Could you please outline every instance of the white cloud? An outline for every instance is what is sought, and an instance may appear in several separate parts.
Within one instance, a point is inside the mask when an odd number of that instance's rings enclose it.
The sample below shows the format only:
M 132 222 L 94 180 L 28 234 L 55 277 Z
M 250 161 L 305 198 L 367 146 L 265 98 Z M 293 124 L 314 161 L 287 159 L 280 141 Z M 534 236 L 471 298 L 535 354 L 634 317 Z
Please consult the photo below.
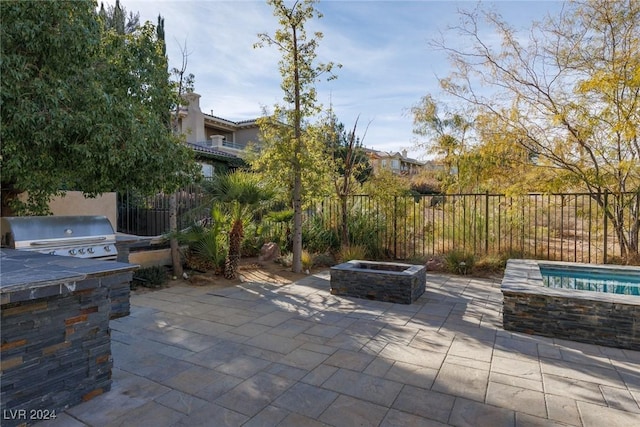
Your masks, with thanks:
M 370 121 L 364 145 L 388 151 L 396 151 L 413 146 L 412 118 L 407 111 L 427 93 L 438 94 L 437 76 L 443 77 L 449 74 L 449 65 L 443 52 L 432 49 L 428 43 L 447 27 L 458 23 L 457 8 L 474 9 L 477 3 L 464 1 L 325 1 L 318 3 L 317 8 L 325 15 L 322 19 L 309 22 L 306 29 L 309 37 L 317 30 L 325 34 L 318 47 L 318 61 L 341 63 L 343 67 L 337 70 L 338 79 L 317 84 L 318 101 L 327 106 L 331 103 L 340 120 L 350 128 L 359 115 L 359 129 L 363 131 Z M 258 33 L 274 34 L 278 23 L 265 1 L 231 1 L 125 0 L 121 2 L 128 11 L 140 12 L 141 19 L 155 23 L 159 13 L 165 18 L 165 30 L 170 66 L 179 66 L 181 62 L 180 47 L 186 42 L 189 54 L 187 71 L 195 75 L 195 90 L 202 95 L 201 110 L 232 120 L 243 120 L 260 116 L 263 106 L 270 108 L 282 99 L 278 66 L 280 55 L 275 47 L 254 49 Z M 490 3 L 517 27 L 529 27 L 534 17 L 540 19 L 546 9 L 557 9 L 560 3 L 528 1 Z M 419 158 L 421 151 L 411 150 L 412 155 Z

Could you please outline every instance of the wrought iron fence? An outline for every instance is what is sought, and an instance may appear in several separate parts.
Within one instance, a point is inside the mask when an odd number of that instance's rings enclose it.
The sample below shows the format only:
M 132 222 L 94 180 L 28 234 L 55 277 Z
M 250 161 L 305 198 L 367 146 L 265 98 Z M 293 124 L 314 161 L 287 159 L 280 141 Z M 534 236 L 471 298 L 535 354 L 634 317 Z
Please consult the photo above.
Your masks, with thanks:
M 143 236 L 158 236 L 169 232 L 169 194 L 159 193 L 152 197 L 142 197 L 132 191 L 118 194 L 118 222 L 117 226 L 118 232 Z M 177 202 L 177 209 L 178 227 L 182 229 L 192 224 L 194 220 L 204 219 L 209 216 L 209 208 L 207 204 L 207 197 L 201 185 L 193 184 L 176 192 Z
M 599 202 L 593 193 L 567 193 L 563 194 L 531 194 L 514 197 L 497 194 L 469 194 L 414 196 L 399 196 L 377 200 L 367 195 L 350 196 L 347 201 L 349 222 L 355 219 L 368 222 L 370 232 L 375 234 L 375 240 L 385 254 L 398 260 L 441 254 L 456 250 L 482 255 L 489 254 L 509 254 L 520 257 L 590 263 L 603 263 L 622 256 L 619 237 L 605 211 L 618 212 L 626 227 L 625 233 L 638 233 L 630 224 L 638 217 L 633 211 L 640 203 L 640 194 L 628 194 L 620 199 L 603 196 Z M 342 222 L 338 200 L 326 200 L 310 211 L 310 216 L 320 220 L 326 227 L 335 229 L 337 233 Z M 614 203 L 623 204 L 618 210 Z
M 625 205 L 618 210 L 621 219 L 627 224 L 638 217 L 632 211 L 640 205 L 640 194 L 627 194 L 621 199 L 606 196 L 599 199 L 588 193 L 566 193 L 562 194 L 531 194 L 513 197 L 499 194 L 473 194 L 398 196 L 379 199 L 366 195 L 354 195 L 347 199 L 348 217 L 351 222 L 356 221 L 359 231 L 366 230 L 368 243 L 377 245 L 379 253 L 390 258 L 403 259 L 431 256 L 457 250 L 481 255 L 490 254 L 508 254 L 521 257 L 591 263 L 603 263 L 622 255 L 617 235 L 605 211 L 616 211 L 615 203 Z M 119 196 L 118 231 L 145 236 L 164 234 L 169 231 L 169 195 L 160 194 L 152 198 L 141 198 L 127 192 Z M 195 184 L 177 193 L 179 227 L 184 228 L 195 220 L 207 218 L 209 210 L 202 187 Z M 314 222 L 339 235 L 342 218 L 338 199 L 327 199 L 307 210 L 305 217 L 307 228 Z M 625 231 L 633 234 L 633 227 Z

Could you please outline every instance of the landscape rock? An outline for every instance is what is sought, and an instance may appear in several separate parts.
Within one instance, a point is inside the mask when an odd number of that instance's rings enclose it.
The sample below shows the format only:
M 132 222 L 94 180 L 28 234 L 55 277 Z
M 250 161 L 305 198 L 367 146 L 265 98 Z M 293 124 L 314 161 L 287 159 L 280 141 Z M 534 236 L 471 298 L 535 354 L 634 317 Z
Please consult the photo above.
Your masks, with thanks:
M 272 242 L 268 242 L 262 246 L 258 260 L 262 262 L 275 260 L 281 256 L 281 252 L 279 247 L 276 243 Z

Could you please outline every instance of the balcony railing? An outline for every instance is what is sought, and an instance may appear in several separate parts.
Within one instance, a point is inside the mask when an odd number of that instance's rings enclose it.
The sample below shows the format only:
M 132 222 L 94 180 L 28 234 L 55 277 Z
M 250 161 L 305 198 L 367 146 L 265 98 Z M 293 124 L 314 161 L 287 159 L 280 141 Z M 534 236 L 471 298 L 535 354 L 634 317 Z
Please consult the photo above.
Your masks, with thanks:
M 239 150 L 241 151 L 245 149 L 245 145 L 234 142 L 225 140 L 224 139 L 222 143 L 223 147 Z

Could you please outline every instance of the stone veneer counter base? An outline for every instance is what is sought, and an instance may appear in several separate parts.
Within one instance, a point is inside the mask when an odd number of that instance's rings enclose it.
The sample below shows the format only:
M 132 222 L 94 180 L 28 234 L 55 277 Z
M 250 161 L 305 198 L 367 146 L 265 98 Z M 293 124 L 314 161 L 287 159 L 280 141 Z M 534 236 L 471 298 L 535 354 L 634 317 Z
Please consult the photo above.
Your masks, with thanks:
M 625 295 L 570 289 L 555 289 L 544 286 L 539 265 L 546 265 L 571 269 L 597 269 L 614 271 L 622 269 L 635 272 L 640 275 L 640 268 L 623 266 L 582 264 L 574 263 L 513 259 L 508 261 L 501 287 L 503 295 L 503 328 L 507 330 L 612 347 L 640 350 L 640 296 Z
M 0 353 L 2 426 L 26 425 L 49 418 L 69 407 L 110 390 L 112 364 L 109 319 L 128 313 L 128 291 L 125 300 L 135 265 L 123 263 L 47 255 L 33 252 L 0 249 L 0 298 L 1 306 Z M 111 292 L 117 290 L 116 304 L 112 307 Z M 113 313 L 114 308 L 122 312 Z
M 425 292 L 426 284 L 426 267 L 422 265 L 416 265 L 388 262 L 377 262 L 357 260 L 353 260 L 330 268 L 331 294 L 395 303 L 410 304 L 415 301 Z

